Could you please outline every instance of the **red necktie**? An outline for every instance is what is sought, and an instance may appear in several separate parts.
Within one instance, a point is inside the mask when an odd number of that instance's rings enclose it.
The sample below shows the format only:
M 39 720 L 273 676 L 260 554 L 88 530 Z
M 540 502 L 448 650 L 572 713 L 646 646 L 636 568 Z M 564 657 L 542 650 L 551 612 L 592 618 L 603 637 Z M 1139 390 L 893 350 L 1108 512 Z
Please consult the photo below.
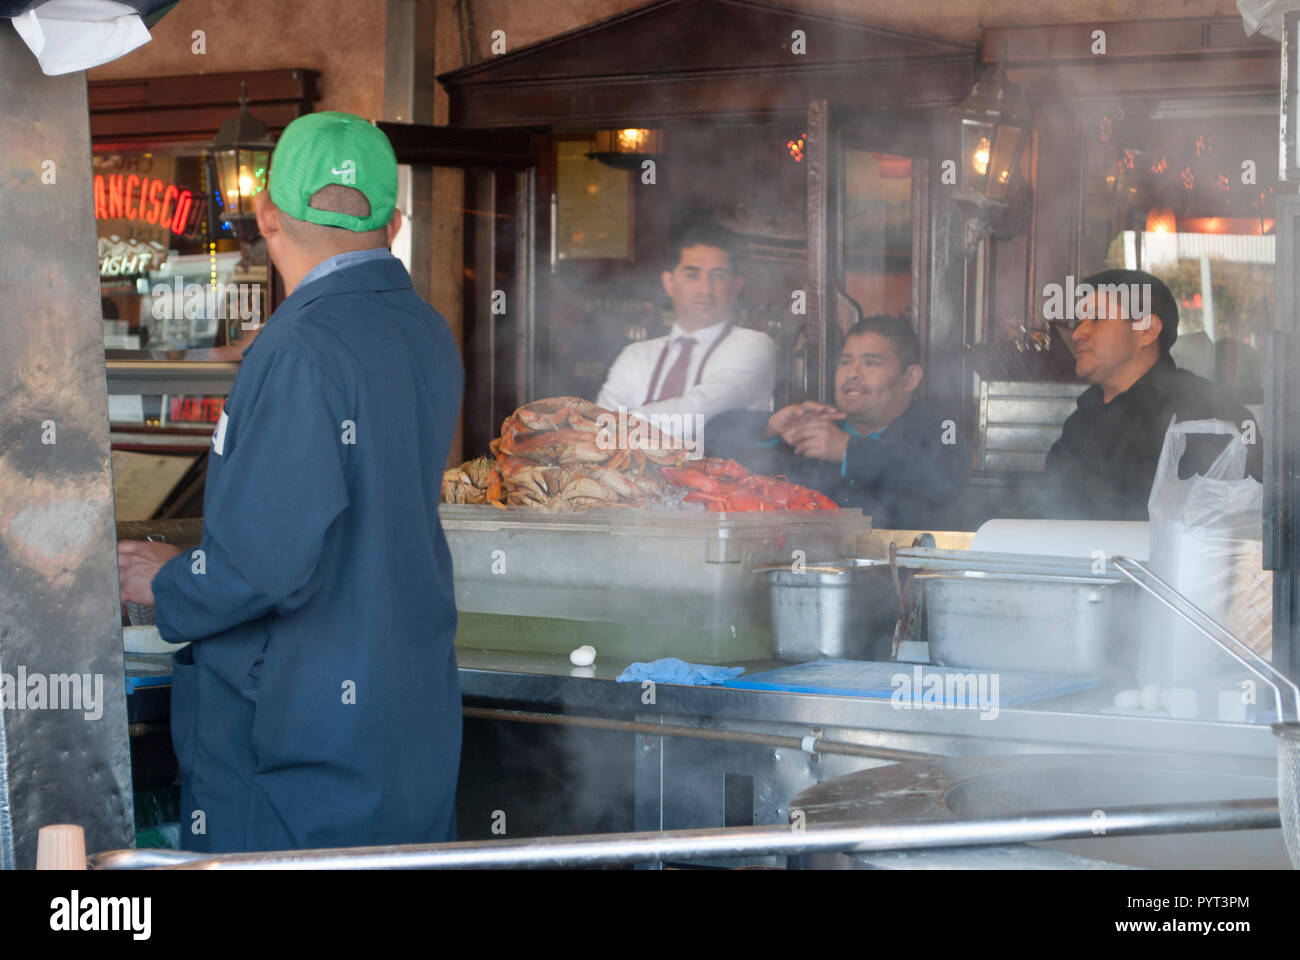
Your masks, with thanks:
M 684 336 L 678 338 L 679 352 L 675 361 L 666 374 L 659 392 L 658 400 L 663 401 L 681 396 L 685 389 L 688 368 L 693 347 L 696 343 L 695 338 Z

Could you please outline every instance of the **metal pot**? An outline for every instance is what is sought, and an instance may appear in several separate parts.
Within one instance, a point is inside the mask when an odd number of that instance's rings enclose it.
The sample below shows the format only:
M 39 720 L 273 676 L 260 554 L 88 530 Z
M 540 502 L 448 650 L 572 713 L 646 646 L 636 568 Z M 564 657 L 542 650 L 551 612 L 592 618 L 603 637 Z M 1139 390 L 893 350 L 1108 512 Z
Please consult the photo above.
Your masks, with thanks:
M 755 568 L 768 574 L 774 658 L 788 662 L 805 662 L 823 658 L 832 659 L 885 660 L 889 657 L 892 627 L 897 617 L 897 603 L 886 571 L 882 577 L 879 568 L 865 567 L 851 561 L 814 562 L 797 568 L 787 564 Z
M 960 573 L 920 574 L 914 582 L 924 590 L 925 615 L 931 660 L 935 665 L 1018 671 L 1114 677 L 1131 672 L 1137 589 L 1123 580 L 1103 581 L 1053 575 Z

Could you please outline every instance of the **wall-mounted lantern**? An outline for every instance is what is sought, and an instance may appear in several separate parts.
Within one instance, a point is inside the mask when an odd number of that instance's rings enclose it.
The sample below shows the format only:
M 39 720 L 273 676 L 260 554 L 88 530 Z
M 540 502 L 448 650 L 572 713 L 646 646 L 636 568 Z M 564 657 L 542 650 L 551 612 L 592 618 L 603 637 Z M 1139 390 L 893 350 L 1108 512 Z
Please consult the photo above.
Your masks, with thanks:
M 977 80 L 970 94 L 957 110 L 960 127 L 961 166 L 958 192 L 955 198 L 967 212 L 967 250 L 972 251 L 1011 207 L 1027 201 L 1027 190 L 1016 190 L 1020 160 L 1032 128 L 1029 109 L 1019 88 L 1007 78 L 1002 59 Z
M 241 82 L 240 108 L 238 113 L 223 123 L 215 138 L 207 147 L 212 181 L 220 192 L 222 204 L 221 220 L 230 224 L 232 232 L 242 243 L 251 243 L 259 237 L 254 202 L 256 195 L 266 189 L 270 158 L 274 145 L 266 125 L 249 112 L 246 84 Z

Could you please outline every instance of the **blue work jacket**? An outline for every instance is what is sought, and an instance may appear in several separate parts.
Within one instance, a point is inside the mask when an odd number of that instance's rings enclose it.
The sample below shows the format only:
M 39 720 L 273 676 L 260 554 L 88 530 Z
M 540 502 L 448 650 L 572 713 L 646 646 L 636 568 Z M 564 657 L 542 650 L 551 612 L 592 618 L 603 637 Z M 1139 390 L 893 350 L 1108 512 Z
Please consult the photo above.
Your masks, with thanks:
M 183 552 L 164 566 L 153 580 L 158 630 L 170 642 L 193 641 L 175 655 L 171 730 L 182 774 L 182 846 L 211 852 L 447 841 L 454 838 L 456 786 L 461 738 L 461 701 L 453 645 L 456 621 L 450 553 L 437 515 L 441 477 L 451 444 L 465 379 L 457 347 L 447 323 L 418 296 L 401 261 L 389 256 L 351 265 L 298 286 L 246 352 L 212 443 L 206 482 L 204 527 L 199 552 Z

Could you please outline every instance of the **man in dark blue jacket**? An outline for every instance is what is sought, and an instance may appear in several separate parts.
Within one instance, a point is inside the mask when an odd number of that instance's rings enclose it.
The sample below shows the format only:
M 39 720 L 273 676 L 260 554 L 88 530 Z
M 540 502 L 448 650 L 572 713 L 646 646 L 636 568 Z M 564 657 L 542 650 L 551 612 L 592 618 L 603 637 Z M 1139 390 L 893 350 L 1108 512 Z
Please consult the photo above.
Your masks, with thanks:
M 289 295 L 247 352 L 212 440 L 201 547 L 178 555 L 163 544 L 122 543 L 118 551 L 124 600 L 155 604 L 158 630 L 170 642 L 192 641 L 175 655 L 172 732 L 182 774 L 182 838 L 188 849 L 216 852 L 447 841 L 455 837 L 455 796 L 461 736 L 461 704 L 453 645 L 456 623 L 450 554 L 437 515 L 441 479 L 464 385 L 457 345 L 445 321 L 416 294 L 404 266 L 387 249 L 399 227 L 396 160 L 384 133 L 353 114 L 321 113 L 299 118 L 285 130 L 273 155 L 269 191 L 258 196 L 258 224 Z
M 970 456 L 953 420 L 944 421 L 912 398 L 923 377 L 917 336 L 906 319 L 872 315 L 849 329 L 836 371 L 836 406 L 810 402 L 786 406 L 764 423 L 740 411 L 726 414 L 710 423 L 705 439 L 706 451 L 713 456 L 733 457 L 758 473 L 785 475 L 795 482 L 818 489 L 844 507 L 860 507 L 877 528 L 911 529 L 944 527 L 953 505 L 965 488 L 970 472 Z

